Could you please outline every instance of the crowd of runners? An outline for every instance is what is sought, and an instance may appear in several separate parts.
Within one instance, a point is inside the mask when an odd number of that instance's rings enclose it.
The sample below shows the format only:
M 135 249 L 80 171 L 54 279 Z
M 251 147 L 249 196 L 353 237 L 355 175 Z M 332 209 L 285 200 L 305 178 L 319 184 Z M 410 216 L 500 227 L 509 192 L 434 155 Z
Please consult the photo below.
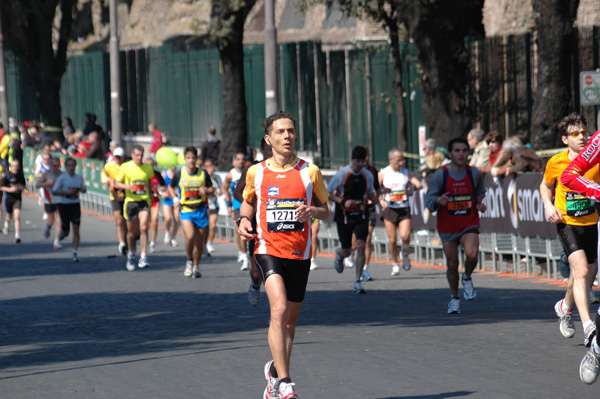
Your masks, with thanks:
M 333 266 L 338 273 L 353 267 L 352 291 L 357 294 L 366 294 L 363 283 L 373 280 L 368 271 L 371 254 L 371 238 L 378 219 L 382 220 L 389 239 L 392 277 L 411 270 L 409 251 L 411 229 L 409 197 L 426 186 L 422 177 L 407 170 L 402 150 L 392 148 L 388 154 L 389 165 L 378 172 L 369 162 L 369 150 L 361 145 L 352 148 L 350 164 L 338 170 L 326 185 L 319 167 L 296 156 L 296 118 L 287 112 L 279 111 L 265 120 L 260 162 L 247 162 L 244 152 L 233 155 L 231 168 L 222 181 L 215 171 L 215 161 L 201 158 L 197 147 L 189 146 L 183 149 L 185 164 L 181 169 L 170 167 L 158 172 L 153 157 L 144 158 L 144 147 L 135 144 L 127 161 L 123 147 L 114 147 L 102 171 L 102 181 L 109 189 L 119 253 L 126 257 L 125 268 L 129 271 L 148 268 L 152 262 L 149 255 L 157 250 L 159 206 L 164 217 L 164 245 L 178 246 L 178 231 L 183 230 L 186 261 L 182 268 L 185 278 L 200 278 L 202 255 L 212 256 L 217 246 L 214 242 L 219 209 L 218 196 L 224 196 L 228 214 L 237 224 L 235 240 L 241 269 L 250 273 L 249 303 L 257 305 L 260 299 L 260 286 L 264 285 L 272 314 L 267 336 L 272 358 L 263 366 L 266 380 L 264 399 L 291 399 L 297 397 L 290 375 L 290 361 L 295 328 L 306 292 L 309 273 L 319 267 L 315 259 L 320 221 L 328 219 L 331 211 L 341 247 L 335 251 Z M 590 312 L 589 289 L 597 272 L 598 214 L 593 204 L 600 196 L 600 134 L 589 138 L 584 118 L 572 113 L 558 125 L 559 133 L 567 149 L 548 160 L 540 190 L 548 220 L 557 225 L 557 234 L 565 249 L 571 270 L 566 295 L 553 306 L 559 320 L 559 331 L 569 339 L 576 334 L 571 308 L 576 305 L 581 320 L 585 346 L 589 348 L 580 365 L 580 379 L 589 384 L 594 382 L 599 372 L 600 344 L 596 331 L 600 326 L 600 313 L 593 322 Z M 486 211 L 483 177 L 477 167 L 469 165 L 470 142 L 456 137 L 448 143 L 448 162 L 433 173 L 427 183 L 425 204 L 431 212 L 437 212 L 437 226 L 447 263 L 447 279 L 450 293 L 447 314 L 461 314 L 459 288 L 462 281 L 464 299 L 470 301 L 478 298 L 472 277 L 478 260 L 479 244 L 479 214 Z M 36 163 L 35 184 L 43 200 L 45 216 L 44 238 L 50 238 L 54 226 L 53 248 L 59 250 L 65 237 L 72 235 L 72 261 L 78 262 L 79 232 L 81 221 L 80 193 L 86 193 L 84 178 L 76 173 L 77 159 L 68 157 L 61 166 L 61 159 L 43 151 Z M 26 186 L 19 160 L 12 160 L 0 183 L 6 216 L 2 232 L 7 236 L 14 228 L 14 242 L 20 243 L 21 195 Z M 464 273 L 459 275 L 459 245 L 465 250 Z

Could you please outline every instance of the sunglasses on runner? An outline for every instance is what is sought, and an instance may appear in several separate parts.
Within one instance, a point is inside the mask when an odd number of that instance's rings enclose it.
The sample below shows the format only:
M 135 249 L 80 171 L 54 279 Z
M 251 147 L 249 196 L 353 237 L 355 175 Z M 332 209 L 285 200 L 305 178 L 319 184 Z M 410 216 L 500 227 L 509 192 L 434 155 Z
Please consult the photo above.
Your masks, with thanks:
M 581 134 L 584 138 L 588 136 L 589 132 L 585 129 L 580 131 L 575 131 L 568 133 L 568 135 L 574 138 L 576 138 Z

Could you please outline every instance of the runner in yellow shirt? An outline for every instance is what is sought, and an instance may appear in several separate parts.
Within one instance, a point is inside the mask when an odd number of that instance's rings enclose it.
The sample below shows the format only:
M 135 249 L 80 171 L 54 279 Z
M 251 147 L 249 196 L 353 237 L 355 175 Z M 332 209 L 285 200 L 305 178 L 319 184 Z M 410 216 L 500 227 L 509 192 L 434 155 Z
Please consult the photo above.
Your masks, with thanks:
M 102 184 L 109 187 L 109 193 L 116 229 L 117 236 L 119 243 L 118 250 L 123 255 L 127 255 L 127 245 L 125 241 L 126 235 L 126 227 L 125 220 L 123 216 L 123 209 L 125 197 L 125 193 L 124 190 L 118 189 L 114 186 L 114 183 L 125 158 L 125 153 L 123 147 L 116 147 L 112 154 L 112 159 L 110 162 L 106 163 L 102 171 Z
M 562 141 L 569 148 L 554 156 L 548 161 L 542 182 L 540 186 L 540 191 L 548 220 L 556 224 L 559 238 L 567 254 L 572 269 L 565 297 L 555 304 L 555 311 L 559 319 L 561 334 L 570 339 L 575 333 L 575 326 L 572 319 L 572 306 L 576 303 L 583 326 L 585 347 L 589 346 L 596 333 L 595 325 L 590 318 L 589 305 L 590 301 L 588 288 L 597 269 L 596 262 L 597 255 L 598 235 L 597 225 L 598 215 L 590 200 L 582 195 L 571 190 L 560 183 L 560 175 L 571 162 L 584 148 L 587 143 L 588 133 L 585 127 L 585 118 L 575 113 L 573 113 L 562 119 L 558 126 Z M 599 166 L 596 165 L 585 174 L 586 178 L 596 182 L 600 181 Z M 555 188 L 554 202 L 552 198 L 552 188 Z
M 122 164 L 120 168 L 114 183 L 115 188 L 125 190 L 124 211 L 124 215 L 127 226 L 127 231 L 128 257 L 126 265 L 127 270 L 131 271 L 135 270 L 135 243 L 139 233 L 141 243 L 141 253 L 138 265 L 139 268 L 145 268 L 150 266 L 146 252 L 148 241 L 149 214 L 151 187 L 150 180 L 155 173 L 151 165 L 143 163 L 144 148 L 139 145 L 134 145 L 131 154 L 132 160 Z

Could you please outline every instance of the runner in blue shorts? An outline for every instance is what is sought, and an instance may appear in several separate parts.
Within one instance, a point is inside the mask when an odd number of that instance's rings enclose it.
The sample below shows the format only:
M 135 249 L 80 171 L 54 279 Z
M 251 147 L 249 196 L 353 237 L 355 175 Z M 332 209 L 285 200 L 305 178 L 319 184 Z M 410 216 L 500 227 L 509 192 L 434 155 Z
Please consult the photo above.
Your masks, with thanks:
M 187 260 L 184 272 L 185 277 L 200 278 L 199 265 L 203 250 L 208 225 L 207 206 L 207 196 L 213 194 L 214 191 L 210 177 L 206 171 L 197 167 L 198 151 L 194 146 L 189 146 L 184 149 L 186 167 L 179 172 L 175 174 L 169 185 L 169 190 L 175 206 L 180 205 L 180 219 L 185 237 L 185 245 Z

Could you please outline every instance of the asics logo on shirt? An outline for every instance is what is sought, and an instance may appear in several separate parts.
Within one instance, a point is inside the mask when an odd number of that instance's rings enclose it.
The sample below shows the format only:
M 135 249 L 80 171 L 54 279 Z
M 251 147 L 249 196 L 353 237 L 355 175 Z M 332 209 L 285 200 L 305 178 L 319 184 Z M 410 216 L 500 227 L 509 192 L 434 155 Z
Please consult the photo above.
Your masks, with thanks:
M 282 178 L 286 178 L 286 175 L 278 174 L 276 177 L 277 179 Z

